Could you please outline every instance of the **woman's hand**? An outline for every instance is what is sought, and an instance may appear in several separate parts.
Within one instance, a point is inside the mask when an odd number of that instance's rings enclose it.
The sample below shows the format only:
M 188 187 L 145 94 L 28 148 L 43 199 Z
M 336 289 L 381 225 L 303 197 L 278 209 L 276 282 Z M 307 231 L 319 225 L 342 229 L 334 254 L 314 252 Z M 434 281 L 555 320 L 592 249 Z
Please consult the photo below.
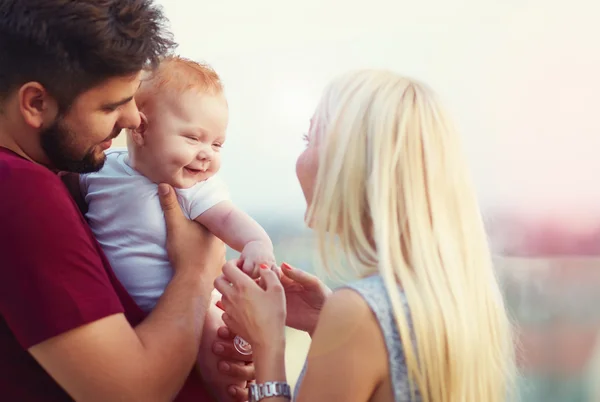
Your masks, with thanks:
M 252 345 L 253 353 L 258 349 L 265 349 L 271 346 L 284 343 L 285 337 L 286 304 L 284 289 L 278 278 L 276 273 L 267 267 L 260 269 L 260 279 L 258 284 L 237 267 L 237 261 L 233 260 L 226 263 L 223 267 L 223 274 L 214 281 L 215 288 L 222 294 L 221 304 L 225 311 L 223 321 L 232 331 L 238 334 Z
M 296 329 L 308 332 L 311 336 L 317 324 L 318 318 L 326 299 L 332 292 L 326 285 L 315 276 L 293 267 L 284 262 L 281 267 L 283 274 L 281 278 L 281 283 L 284 289 L 287 308 L 287 325 Z

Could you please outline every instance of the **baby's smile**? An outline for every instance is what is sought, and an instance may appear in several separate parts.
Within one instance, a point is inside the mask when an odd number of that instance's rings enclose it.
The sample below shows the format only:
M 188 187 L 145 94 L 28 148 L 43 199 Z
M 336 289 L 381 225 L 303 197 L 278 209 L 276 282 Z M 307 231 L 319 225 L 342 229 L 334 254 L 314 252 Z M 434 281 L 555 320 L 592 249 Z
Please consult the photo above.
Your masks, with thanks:
M 185 166 L 184 169 L 187 173 L 189 173 L 193 175 L 204 173 L 208 170 L 208 164 L 201 166 L 189 167 L 191 166 Z

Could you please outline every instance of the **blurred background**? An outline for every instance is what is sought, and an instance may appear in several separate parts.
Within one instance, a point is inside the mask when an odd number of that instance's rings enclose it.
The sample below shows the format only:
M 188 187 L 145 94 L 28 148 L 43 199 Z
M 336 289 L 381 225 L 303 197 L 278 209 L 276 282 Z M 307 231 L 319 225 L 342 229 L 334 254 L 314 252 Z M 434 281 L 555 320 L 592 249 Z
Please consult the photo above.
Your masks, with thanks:
M 524 402 L 600 402 L 600 341 L 600 189 L 595 180 L 600 167 L 600 96 L 600 52 L 598 47 L 600 7 L 594 0 L 574 0 L 568 3 L 555 0 L 369 0 L 326 0 L 280 1 L 272 0 L 200 2 L 185 0 L 162 0 L 182 55 L 211 64 L 223 79 L 230 106 L 230 124 L 222 170 L 235 202 L 263 224 L 275 242 L 277 258 L 312 272 L 316 269 L 311 237 L 303 223 L 305 203 L 295 176 L 295 162 L 303 146 L 301 139 L 324 85 L 334 76 L 352 68 L 377 67 L 392 69 L 427 82 L 440 94 L 463 132 L 465 149 L 477 186 L 507 301 L 519 327 L 518 351 L 522 372 L 521 391 Z M 305 335 L 290 330 L 288 346 L 288 375 L 293 384 L 298 374 L 310 342 Z

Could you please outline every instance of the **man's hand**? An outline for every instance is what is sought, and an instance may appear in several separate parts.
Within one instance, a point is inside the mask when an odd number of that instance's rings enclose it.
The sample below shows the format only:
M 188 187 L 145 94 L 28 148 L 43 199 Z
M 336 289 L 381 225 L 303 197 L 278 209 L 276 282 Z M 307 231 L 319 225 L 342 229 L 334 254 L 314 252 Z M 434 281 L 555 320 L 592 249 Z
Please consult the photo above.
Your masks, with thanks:
M 185 271 L 191 271 L 192 275 L 202 275 L 203 282 L 210 283 L 219 275 L 221 268 L 225 261 L 225 244 L 201 225 L 185 217 L 180 206 L 172 188 L 165 184 L 160 184 L 158 189 L 167 227 L 167 249 L 170 261 L 176 274 Z
M 251 382 L 255 380 L 255 370 L 252 355 L 242 355 L 236 351 L 232 341 L 236 335 L 225 326 L 218 329 L 219 340 L 214 343 L 213 348 L 213 352 L 218 356 L 223 358 L 219 363 L 218 367 L 220 371 L 230 377 L 232 383 L 242 381 Z M 235 401 L 248 401 L 248 389 L 233 385 L 228 388 L 229 393 Z
M 225 325 L 221 317 L 223 312 L 215 303 L 220 298 L 220 294 L 214 290 L 214 295 L 205 320 L 204 327 L 197 364 L 197 368 L 203 381 L 207 386 L 211 393 L 217 401 L 224 402 L 246 400 L 239 398 L 244 396 L 242 391 L 246 389 L 247 381 L 243 378 L 239 378 L 230 374 L 231 369 L 227 373 L 223 372 L 221 368 L 230 368 L 230 364 L 226 362 L 222 362 L 220 357 L 213 352 L 213 344 L 220 339 L 218 335 L 218 330 Z M 235 395 L 231 394 L 231 389 L 236 391 Z

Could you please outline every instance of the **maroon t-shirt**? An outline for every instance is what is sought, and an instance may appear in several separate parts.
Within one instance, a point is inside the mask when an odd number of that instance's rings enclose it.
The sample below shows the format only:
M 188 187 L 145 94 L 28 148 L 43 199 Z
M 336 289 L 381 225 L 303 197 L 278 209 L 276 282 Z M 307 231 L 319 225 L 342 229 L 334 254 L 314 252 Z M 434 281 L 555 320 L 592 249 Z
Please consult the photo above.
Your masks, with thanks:
M 110 315 L 123 313 L 132 326 L 136 326 L 146 317 L 116 278 L 106 258 L 74 201 L 59 178 L 49 170 L 0 147 L 0 401 L 68 401 L 72 400 L 30 355 L 27 349 L 52 337 Z M 202 402 L 210 399 L 197 374 L 192 372 L 177 399 L 178 402 Z

